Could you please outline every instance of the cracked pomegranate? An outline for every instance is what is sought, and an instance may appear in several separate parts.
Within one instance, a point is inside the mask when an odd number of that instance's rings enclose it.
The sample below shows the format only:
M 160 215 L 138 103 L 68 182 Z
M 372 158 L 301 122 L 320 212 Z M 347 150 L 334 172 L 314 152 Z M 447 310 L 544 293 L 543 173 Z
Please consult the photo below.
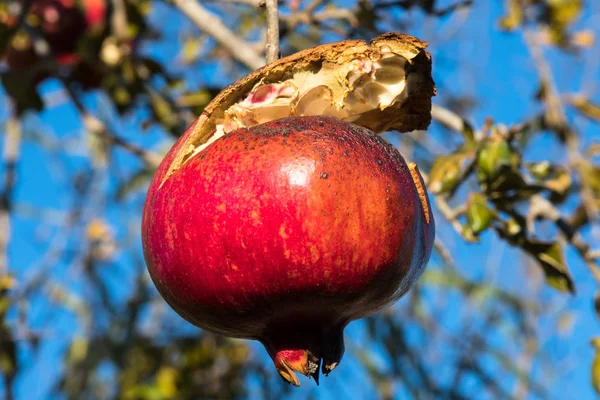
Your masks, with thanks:
M 232 337 L 255 339 L 263 343 L 282 377 L 289 383 L 300 385 L 294 370 L 318 380 L 320 363 L 325 376 L 338 365 L 344 352 L 343 330 L 350 321 L 371 315 L 401 297 L 416 281 L 423 271 L 429 258 L 434 238 L 434 223 L 422 180 L 416 166 L 408 165 L 393 146 L 368 129 L 331 117 L 314 116 L 286 118 L 232 131 L 197 151 L 165 179 L 181 146 L 175 146 L 159 169 L 150 187 L 143 217 L 143 246 L 150 273 L 161 294 L 175 310 L 190 322 L 202 328 Z M 194 129 L 192 125 L 181 142 Z
M 390 130 L 406 132 L 429 126 L 431 98 L 435 93 L 429 54 L 424 50 L 427 44 L 409 35 L 387 33 L 367 42 L 352 40 L 318 46 L 276 61 L 235 82 L 216 96 L 165 157 L 150 184 L 142 225 L 142 237 L 147 265 L 158 290 L 174 309 L 196 326 L 225 335 L 262 341 L 282 377 L 291 384 L 300 385 L 294 370 L 318 380 L 320 364 L 325 375 L 332 371 L 340 361 L 344 352 L 343 330 L 349 322 L 372 314 L 401 297 L 421 275 L 430 255 L 434 234 L 434 223 L 422 180 L 415 165 L 407 165 L 396 149 L 375 133 Z

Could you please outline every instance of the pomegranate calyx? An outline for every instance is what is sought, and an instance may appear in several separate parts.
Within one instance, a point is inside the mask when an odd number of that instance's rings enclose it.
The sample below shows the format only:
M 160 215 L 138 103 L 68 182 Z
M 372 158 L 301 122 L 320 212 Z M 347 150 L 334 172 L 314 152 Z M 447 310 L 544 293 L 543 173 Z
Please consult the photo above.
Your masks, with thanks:
M 319 384 L 319 376 L 320 358 L 316 356 L 309 350 L 282 350 L 277 352 L 273 359 L 276 369 L 285 381 L 295 386 L 300 386 L 300 383 L 294 371 L 298 372 L 306 376 L 314 378 L 316 383 Z
M 300 383 L 294 371 L 313 379 L 319 385 L 320 368 L 326 377 L 340 362 L 344 352 L 343 331 L 346 323 L 327 324 L 323 326 L 318 323 L 298 324 L 288 323 L 275 325 L 265 335 L 265 339 L 261 340 L 271 357 L 278 372 L 285 381 L 299 387 Z

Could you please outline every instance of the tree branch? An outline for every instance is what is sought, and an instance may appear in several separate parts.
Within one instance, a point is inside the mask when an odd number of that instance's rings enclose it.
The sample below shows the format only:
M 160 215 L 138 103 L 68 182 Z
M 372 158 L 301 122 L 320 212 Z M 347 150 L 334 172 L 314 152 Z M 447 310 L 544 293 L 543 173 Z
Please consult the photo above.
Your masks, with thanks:
M 15 116 L 9 119 L 6 124 L 3 148 L 3 159 L 5 168 L 4 177 L 4 183 L 0 197 L 0 276 L 4 275 L 8 273 L 8 256 L 7 252 L 11 229 L 10 218 L 10 214 L 12 207 L 12 199 L 17 177 L 16 167 L 20 152 L 21 136 L 22 136 L 20 120 Z
M 440 106 L 432 104 L 431 111 L 432 119 L 438 122 L 447 128 L 453 131 L 460 133 L 464 131 L 466 123 L 463 118 L 459 115 L 450 110 Z
M 145 149 L 139 147 L 111 133 L 104 123 L 89 112 L 82 103 L 67 82 L 63 81 L 64 86 L 71 100 L 80 113 L 85 126 L 91 133 L 99 136 L 108 141 L 108 143 L 117 145 L 127 151 L 137 156 L 150 166 L 158 167 L 162 159 L 161 156 Z
M 265 3 L 266 0 L 206 0 L 218 3 L 227 3 L 236 4 L 234 3 L 247 5 L 255 7 L 262 7 L 266 4 Z
M 265 4 L 266 6 L 267 28 L 266 60 L 267 63 L 271 63 L 275 61 L 279 58 L 279 21 L 278 4 L 277 0 L 266 0 Z
M 597 283 L 600 284 L 600 267 L 595 263 L 596 258 L 589 246 L 584 240 L 580 233 L 575 230 L 561 215 L 560 211 L 549 201 L 541 196 L 537 195 L 531 198 L 530 214 L 535 217 L 541 216 L 555 223 L 557 227 L 565 237 L 567 241 L 578 253 L 590 271 Z
M 213 37 L 218 43 L 229 51 L 233 57 L 251 69 L 256 70 L 264 65 L 264 59 L 257 53 L 253 50 L 252 45 L 241 39 L 233 32 L 216 16 L 210 12 L 195 0 L 172 0 L 172 3 L 182 12 L 202 31 Z

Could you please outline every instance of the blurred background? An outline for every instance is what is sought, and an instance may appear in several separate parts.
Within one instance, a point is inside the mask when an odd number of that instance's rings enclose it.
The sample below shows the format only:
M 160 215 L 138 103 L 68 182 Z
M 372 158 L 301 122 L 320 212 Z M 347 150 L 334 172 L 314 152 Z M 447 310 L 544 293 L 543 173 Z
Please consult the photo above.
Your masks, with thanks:
M 302 377 L 300 389 L 283 384 L 261 344 L 216 336 L 195 328 L 174 313 L 159 296 L 146 271 L 140 240 L 141 213 L 148 183 L 160 159 L 206 105 L 225 86 L 264 64 L 266 12 L 261 0 L 4 0 L 0 1 L 0 125 L 2 153 L 0 179 L 0 394 L 6 399 L 244 399 L 248 398 L 515 399 L 592 399 L 600 386 L 600 298 L 596 297 L 600 278 L 600 87 L 600 2 L 593 0 L 438 0 L 280 1 L 281 52 L 284 56 L 318 44 L 351 38 L 370 39 L 385 31 L 407 32 L 429 42 L 437 90 L 430 129 L 409 134 L 385 133 L 409 161 L 416 161 L 427 179 L 437 224 L 437 241 L 428 269 L 416 287 L 392 308 L 370 319 L 353 322 L 346 330 L 347 353 L 341 365 L 318 386 Z

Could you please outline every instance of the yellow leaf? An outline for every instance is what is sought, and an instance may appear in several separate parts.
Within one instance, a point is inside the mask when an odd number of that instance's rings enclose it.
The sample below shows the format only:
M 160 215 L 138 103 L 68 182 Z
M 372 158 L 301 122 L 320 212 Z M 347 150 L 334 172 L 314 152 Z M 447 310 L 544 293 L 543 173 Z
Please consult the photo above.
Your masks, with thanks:
M 577 111 L 586 117 L 596 122 L 600 122 L 600 106 L 597 105 L 591 102 L 587 99 L 581 96 L 571 98 L 571 103 Z
M 500 28 L 508 31 L 512 31 L 516 29 L 521 25 L 523 21 L 523 17 L 522 6 L 518 0 L 510 0 L 507 5 L 507 14 L 499 20 Z
M 600 395 L 600 338 L 596 337 L 596 338 L 592 339 L 591 343 L 594 348 L 596 352 L 595 357 L 592 363 L 591 370 L 591 376 L 592 384 L 596 392 Z
M 561 25 L 567 25 L 573 22 L 579 15 L 582 9 L 582 0 L 550 0 L 549 3 L 551 17 L 550 17 L 553 23 Z
M 79 362 L 83 360 L 87 356 L 88 348 L 88 341 L 84 338 L 80 337 L 76 337 L 71 344 L 68 357 L 70 363 L 74 364 Z
M 173 398 L 177 393 L 176 380 L 177 382 L 177 370 L 172 367 L 162 367 L 158 372 L 156 379 L 156 383 L 161 394 L 163 396 L 166 398 Z
M 6 275 L 0 276 L 0 291 L 7 290 L 9 290 L 15 287 L 17 282 L 14 276 L 8 274 Z
M 595 42 L 595 33 L 591 30 L 585 30 L 574 33 L 571 38 L 571 43 L 575 46 L 585 48 L 589 48 L 593 46 Z
M 93 219 L 87 226 L 86 230 L 86 234 L 88 238 L 88 240 L 93 241 L 100 241 L 106 238 L 110 233 L 110 229 L 107 224 L 103 221 L 99 219 Z

